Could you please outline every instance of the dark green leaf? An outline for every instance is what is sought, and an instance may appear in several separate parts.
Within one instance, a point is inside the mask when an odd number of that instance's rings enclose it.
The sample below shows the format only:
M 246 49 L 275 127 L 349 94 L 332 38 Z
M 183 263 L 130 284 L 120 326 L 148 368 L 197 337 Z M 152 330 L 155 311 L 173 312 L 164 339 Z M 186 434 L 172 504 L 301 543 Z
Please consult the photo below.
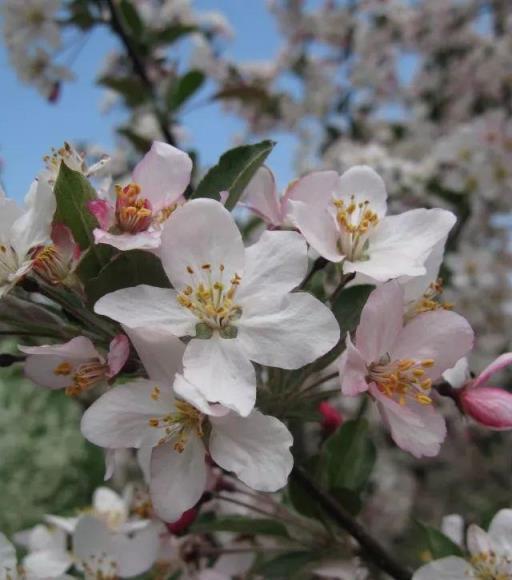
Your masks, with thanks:
M 376 460 L 376 449 L 368 435 L 368 424 L 366 420 L 360 419 L 356 421 L 347 421 L 332 435 L 325 441 L 323 449 L 325 465 L 330 489 L 345 489 L 358 492 L 364 487 L 370 476 Z
M 142 34 L 144 29 L 144 25 L 142 21 L 136 8 L 130 0 L 121 0 L 120 7 L 121 14 L 124 22 L 130 33 L 137 40 Z
M 370 294 L 373 290 L 375 286 L 367 285 L 360 285 L 344 289 L 339 295 L 333 307 L 333 312 L 337 319 L 340 326 L 342 339 L 345 338 L 346 333 L 354 331 L 359 323 L 361 312 Z
M 85 285 L 86 292 L 89 300 L 92 304 L 106 294 L 122 288 L 132 287 L 140 284 L 144 284 L 164 288 L 171 286 L 162 267 L 161 262 L 154 254 L 141 250 L 131 250 L 120 253 L 107 265 L 101 270 L 97 276 L 88 280 Z
M 261 87 L 253 85 L 239 85 L 237 86 L 227 87 L 219 91 L 213 95 L 213 99 L 220 100 L 225 100 L 234 99 L 244 101 L 244 102 L 251 101 L 261 102 L 269 99 L 269 94 Z
M 127 106 L 131 108 L 142 104 L 148 99 L 148 94 L 145 88 L 137 78 L 133 77 L 122 77 L 104 76 L 98 79 L 98 83 L 120 94 L 123 98 Z
M 171 112 L 175 112 L 190 98 L 198 91 L 205 81 L 205 77 L 203 73 L 195 70 L 191 70 L 174 81 L 169 90 L 166 97 L 167 106 Z
M 283 537 L 289 537 L 286 527 L 279 521 L 265 518 L 247 518 L 240 516 L 224 516 L 208 522 L 196 523 L 190 527 L 192 531 L 202 533 L 219 531 L 253 535 L 267 535 Z
M 116 130 L 119 134 L 124 136 L 138 151 L 142 153 L 146 153 L 151 147 L 151 141 L 146 138 L 141 136 L 137 134 L 129 128 L 124 127 Z
M 217 165 L 211 168 L 200 183 L 191 198 L 208 198 L 219 199 L 220 192 L 228 191 L 229 195 L 224 207 L 230 210 L 234 208 L 244 190 L 259 167 L 263 164 L 275 145 L 274 141 L 266 140 L 256 144 L 240 146 L 230 150 L 222 155 Z
M 297 574 L 303 571 L 306 566 L 315 560 L 316 556 L 314 553 L 305 551 L 294 551 L 278 556 L 274 559 L 268 560 L 257 566 L 255 571 L 257 575 L 267 579 L 284 579 L 297 578 Z
M 428 547 L 433 559 L 438 559 L 453 555 L 458 556 L 463 556 L 463 553 L 460 547 L 458 546 L 449 538 L 440 531 L 430 526 L 417 522 L 421 529 L 425 537 Z

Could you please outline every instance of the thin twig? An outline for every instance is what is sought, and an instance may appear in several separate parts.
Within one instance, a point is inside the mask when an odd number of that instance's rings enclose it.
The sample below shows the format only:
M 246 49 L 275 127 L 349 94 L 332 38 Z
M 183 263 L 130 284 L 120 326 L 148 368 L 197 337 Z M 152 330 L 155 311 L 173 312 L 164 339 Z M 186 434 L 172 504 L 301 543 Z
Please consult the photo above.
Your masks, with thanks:
M 304 389 L 300 391 L 300 395 L 302 395 L 306 393 L 320 385 L 337 377 L 339 373 L 336 371 L 319 379 Z
M 295 466 L 292 472 L 292 477 L 313 497 L 317 500 L 320 505 L 332 519 L 354 538 L 358 541 L 365 553 L 367 558 L 389 575 L 396 580 L 411 580 L 412 576 L 411 572 L 394 559 L 373 537 L 369 535 L 363 527 L 335 500 L 327 493 L 318 486 L 302 467 Z

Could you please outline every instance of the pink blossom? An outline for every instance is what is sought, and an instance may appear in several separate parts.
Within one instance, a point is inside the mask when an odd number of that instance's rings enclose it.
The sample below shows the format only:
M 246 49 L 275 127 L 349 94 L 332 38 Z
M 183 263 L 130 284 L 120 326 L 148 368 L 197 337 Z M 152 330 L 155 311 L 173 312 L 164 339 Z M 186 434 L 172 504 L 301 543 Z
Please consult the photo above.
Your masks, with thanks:
M 404 298 L 403 290 L 397 282 L 390 282 L 377 287 L 371 294 L 362 312 L 353 344 L 348 333 L 346 340 L 347 347 L 340 360 L 340 371 L 342 391 L 345 395 L 354 396 L 367 391 L 376 403 L 396 445 L 418 457 L 436 455 L 446 435 L 445 421 L 435 408 L 431 394 L 432 384 L 463 355 L 471 349 L 473 342 L 473 332 L 466 320 L 456 313 L 444 310 L 431 311 L 420 314 L 404 324 L 403 306 Z

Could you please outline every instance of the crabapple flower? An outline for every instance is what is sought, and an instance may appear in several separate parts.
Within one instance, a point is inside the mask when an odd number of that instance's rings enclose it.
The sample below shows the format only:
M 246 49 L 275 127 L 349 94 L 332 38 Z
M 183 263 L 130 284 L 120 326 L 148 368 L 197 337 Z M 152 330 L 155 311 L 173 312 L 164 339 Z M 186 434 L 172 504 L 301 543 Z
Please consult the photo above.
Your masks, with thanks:
M 63 162 L 71 169 L 80 173 L 86 177 L 89 177 L 101 171 L 110 161 L 110 157 L 104 155 L 95 163 L 89 166 L 86 163 L 85 155 L 80 153 L 71 145 L 68 142 L 64 142 L 64 145 L 58 149 L 52 149 L 51 154 L 47 155 L 43 158 L 47 169 L 41 174 L 40 178 L 47 181 L 53 188 L 59 173 L 60 167 Z
M 180 337 L 192 337 L 186 348 L 183 362 L 185 378 L 198 388 L 209 402 L 218 403 L 246 417 L 255 405 L 256 385 L 255 371 L 250 361 L 269 366 L 292 369 L 308 364 L 334 347 L 339 340 L 339 325 L 330 310 L 314 297 L 304 292 L 290 292 L 303 281 L 307 268 L 307 249 L 303 238 L 294 231 L 266 231 L 256 243 L 245 250 L 240 233 L 232 216 L 218 201 L 197 198 L 177 210 L 164 227 L 160 252 L 162 263 L 174 289 L 162 289 L 145 285 L 119 290 L 103 297 L 95 304 L 95 311 L 120 322 L 127 328 L 146 327 L 149 334 L 153 328 L 161 327 Z
M 100 227 L 94 230 L 95 243 L 111 245 L 121 250 L 142 249 L 154 249 L 159 247 L 162 226 L 172 213 L 189 183 L 192 169 L 192 161 L 187 154 L 163 142 L 154 141 L 150 150 L 135 168 L 132 177 L 132 182 L 125 186 L 116 186 L 116 197 L 115 202 L 100 199 L 89 202 L 88 207 L 97 220 Z
M 335 171 L 324 171 L 311 173 L 290 183 L 282 197 L 278 195 L 274 176 L 271 170 L 264 165 L 256 173 L 242 194 L 241 203 L 250 209 L 268 224 L 275 227 L 292 225 L 290 218 L 290 201 L 302 201 L 307 202 L 311 197 L 315 197 L 318 191 L 328 190 L 335 191 L 337 187 L 339 176 Z
M 158 359 L 148 343 L 144 345 L 143 334 L 138 331 L 137 339 L 133 341 L 151 380 L 142 379 L 114 388 L 95 401 L 84 414 L 81 427 L 83 435 L 93 443 L 106 448 L 151 448 L 149 487 L 155 512 L 165 521 L 174 522 L 187 510 L 195 505 L 205 490 L 207 478 L 206 452 L 221 467 L 236 474 L 247 485 L 260 491 L 275 491 L 284 486 L 293 463 L 290 449 L 292 438 L 286 427 L 278 420 L 255 410 L 245 419 L 219 405 L 210 405 L 195 386 L 188 383 L 182 375 L 177 375 L 174 384 L 175 397 L 171 385 L 179 365 L 184 346 L 177 338 L 169 334 L 160 333 Z M 205 442 L 206 433 L 209 433 L 208 446 Z
M 398 283 L 394 281 L 378 286 L 371 294 L 363 309 L 353 345 L 349 333 L 346 340 L 347 347 L 340 360 L 341 391 L 346 395 L 353 396 L 366 392 L 377 402 L 380 413 L 390 429 L 392 438 L 398 446 L 417 457 L 437 455 L 446 434 L 446 426 L 443 418 L 434 408 L 431 394 L 432 384 L 463 355 L 471 349 L 473 342 L 473 331 L 465 319 L 456 313 L 444 310 L 438 310 L 419 314 L 404 325 L 403 306 L 403 291 Z
M 66 394 L 76 396 L 98 384 L 112 379 L 121 371 L 129 355 L 129 341 L 125 335 L 117 335 L 111 342 L 108 354 L 106 358 L 98 352 L 91 340 L 87 337 L 81 336 L 72 339 L 66 343 L 58 345 L 47 345 L 34 347 L 26 346 L 19 346 L 20 350 L 28 355 L 24 365 L 25 375 L 38 385 L 50 389 L 66 389 Z
M 32 254 L 34 249 L 39 247 L 49 241 L 51 224 L 56 207 L 56 201 L 50 186 L 43 181 L 34 181 L 26 195 L 24 208 L 20 208 L 14 200 L 8 199 L 0 187 L 0 298 L 6 294 L 21 278 L 29 272 L 33 264 Z
M 457 362 L 454 368 L 444 372 L 443 377 L 455 388 L 455 395 L 460 407 L 466 415 L 472 418 L 479 424 L 492 430 L 500 431 L 512 429 L 512 393 L 497 387 L 489 386 L 488 382 L 495 373 L 512 364 L 512 353 L 506 353 L 501 355 L 483 370 L 478 377 L 472 379 L 470 374 L 467 359 L 464 358 Z
M 425 274 L 425 262 L 437 242 L 445 238 L 457 219 L 451 212 L 441 209 L 414 209 L 395 216 L 386 216 L 386 189 L 383 181 L 377 173 L 367 166 L 356 166 L 343 173 L 335 187 L 329 179 L 323 188 L 320 184 L 309 196 L 304 196 L 299 200 L 290 200 L 291 219 L 312 247 L 322 256 L 331 262 L 343 262 L 343 273 L 360 273 L 378 282 L 382 282 L 402 276 L 417 276 Z
M 487 532 L 474 524 L 469 526 L 467 534 L 467 545 L 470 557 L 466 560 L 460 557 L 450 556 L 432 562 L 420 568 L 413 576 L 413 580 L 439 580 L 472 579 L 477 580 L 488 579 L 505 580 L 512 577 L 512 510 L 505 509 L 498 512 L 492 521 Z

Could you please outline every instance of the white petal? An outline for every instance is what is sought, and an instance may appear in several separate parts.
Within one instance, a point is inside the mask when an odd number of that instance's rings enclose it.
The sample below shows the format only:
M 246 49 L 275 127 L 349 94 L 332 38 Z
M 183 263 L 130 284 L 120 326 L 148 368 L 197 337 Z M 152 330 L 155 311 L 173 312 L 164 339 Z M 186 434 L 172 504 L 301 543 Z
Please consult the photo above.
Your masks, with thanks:
M 155 522 L 138 531 L 129 536 L 122 534 L 116 534 L 111 538 L 112 550 L 118 562 L 118 570 L 119 576 L 123 578 L 137 576 L 146 572 L 152 567 L 156 560 L 160 546 L 159 527 Z
M 471 555 L 475 556 L 482 553 L 486 553 L 490 552 L 492 548 L 490 536 L 481 528 L 475 524 L 471 524 L 468 528 L 467 535 L 467 547 Z
M 14 573 L 17 564 L 16 551 L 14 547 L 4 534 L 0 532 L 0 577 L 2 577 L 1 573 L 5 570 L 9 570 Z
M 14 200 L 8 199 L 0 196 L 0 241 L 6 245 L 11 243 L 10 236 L 10 231 L 13 224 L 23 215 L 23 211 Z
M 359 165 L 350 168 L 342 174 L 339 180 L 339 186 L 337 197 L 342 199 L 346 202 L 350 203 L 352 195 L 356 204 L 362 202 L 369 201 L 369 207 L 381 217 L 385 215 L 387 206 L 386 202 L 387 194 L 384 181 L 372 168 L 364 165 Z
M 149 199 L 153 206 L 158 209 L 175 203 L 184 192 L 189 183 L 192 169 L 192 161 L 186 153 L 164 142 L 154 141 L 150 150 L 138 164 L 133 171 L 133 180 L 141 186 L 141 196 Z
M 501 509 L 494 517 L 490 524 L 488 534 L 492 541 L 493 548 L 511 557 L 512 555 L 512 509 Z
M 149 231 L 145 231 L 133 234 L 129 233 L 113 234 L 101 229 L 97 228 L 93 232 L 95 244 L 104 244 L 112 246 L 122 251 L 127 251 L 136 249 L 145 250 L 153 250 L 159 247 L 161 242 L 161 230 Z
M 94 492 L 92 502 L 93 508 L 96 513 L 108 515 L 114 511 L 120 518 L 120 523 L 128 518 L 128 508 L 123 498 L 114 491 L 106 487 L 98 487 Z
M 468 361 L 466 357 L 462 357 L 464 358 L 459 359 L 455 365 L 451 368 L 443 372 L 442 376 L 444 380 L 448 382 L 452 387 L 458 389 L 465 385 L 471 378 Z
M 326 206 L 332 199 L 339 186 L 339 175 L 334 171 L 327 170 L 309 173 L 300 178 L 293 181 L 289 184 L 283 197 L 282 204 L 284 209 L 283 214 L 288 213 L 288 202 L 293 201 L 303 202 L 311 205 L 315 207 Z
M 39 524 L 32 529 L 29 536 L 29 551 L 51 550 L 54 551 L 64 551 L 66 544 L 66 532 L 59 528 L 50 528 L 45 525 Z
M 54 578 L 66 572 L 71 566 L 73 562 L 70 554 L 65 551 L 49 550 L 44 550 L 29 554 L 25 558 L 23 562 L 24 567 L 28 575 L 37 578 Z
M 87 409 L 82 418 L 81 425 L 82 434 L 90 441 L 100 446 L 108 448 L 125 448 L 156 445 L 163 434 L 160 428 L 156 428 L 149 425 L 150 419 L 162 417 L 170 412 L 173 408 L 174 399 L 169 387 L 163 384 L 158 385 L 161 393 L 158 398 L 154 397 L 155 382 L 140 379 L 130 383 L 113 388 L 98 399 Z
M 287 295 L 283 299 L 259 296 L 244 304 L 242 316 L 238 323 L 238 339 L 249 359 L 261 364 L 288 369 L 297 369 L 315 360 L 330 350 L 337 344 L 340 334 L 339 326 L 332 312 L 324 305 L 310 294 L 300 292 Z
M 196 318 L 189 311 L 178 304 L 176 290 L 158 288 L 146 285 L 133 287 L 119 290 L 104 296 L 97 301 L 94 308 L 95 312 L 115 320 L 128 328 L 144 327 L 149 328 L 156 326 L 165 328 L 177 336 L 195 335 Z
M 435 245 L 424 264 L 426 271 L 425 275 L 410 277 L 406 276 L 402 277 L 398 280 L 404 291 L 404 300 L 407 305 L 415 302 L 422 297 L 426 290 L 429 288 L 430 284 L 436 281 L 438 277 L 441 264 L 443 260 L 446 239 L 444 238 L 435 244 Z
M 244 418 L 233 414 L 220 418 L 211 418 L 212 430 L 209 445 L 209 451 L 214 461 L 224 469 L 234 472 L 240 480 L 250 487 L 258 491 L 273 492 L 285 486 L 290 472 L 293 466 L 293 458 L 289 449 L 293 443 L 293 438 L 284 424 L 276 418 L 264 415 L 255 409 L 248 417 Z
M 196 504 L 205 490 L 207 473 L 205 459 L 205 451 L 203 443 L 195 434 L 191 434 L 182 453 L 178 453 L 174 448 L 172 442 L 158 446 L 153 451 L 151 459 L 151 470 L 150 491 L 155 511 L 164 521 L 173 522 L 180 518 L 182 513 Z
M 163 328 L 151 327 L 125 329 L 142 362 L 146 371 L 151 379 L 155 381 L 159 381 L 169 384 L 173 381 L 176 373 L 181 371 L 182 367 L 182 361 L 185 348 L 185 344 L 175 336 Z
M 267 222 L 273 225 L 280 225 L 281 221 L 280 203 L 279 203 L 274 176 L 270 169 L 265 166 L 261 166 L 257 171 L 242 194 L 240 201 Z
M 218 403 L 238 413 L 243 416 L 247 416 L 254 407 L 256 395 L 256 378 L 253 366 L 242 348 L 238 339 L 225 339 L 215 335 L 209 339 L 192 339 L 186 349 L 184 357 L 184 373 L 185 379 L 194 385 L 209 403 Z
M 246 250 L 246 264 L 242 281 L 236 296 L 237 301 L 249 300 L 251 296 L 266 293 L 277 295 L 284 294 L 294 289 L 303 281 L 307 271 L 308 263 L 306 242 L 302 236 L 296 232 L 288 231 L 266 231 L 261 235 L 260 239 Z
M 460 557 L 450 556 L 430 563 L 422 567 L 414 573 L 412 580 L 469 580 L 475 577 L 472 566 Z
M 458 514 L 450 514 L 443 517 L 441 525 L 441 531 L 456 544 L 460 547 L 464 547 L 464 519 Z
M 201 391 L 194 385 L 188 381 L 181 375 L 177 375 L 173 387 L 175 394 L 179 397 L 192 405 L 204 414 L 210 416 L 224 416 L 230 412 L 230 410 L 218 404 L 210 404 Z
M 78 522 L 79 518 L 71 517 L 63 517 L 49 514 L 44 516 L 44 521 L 60 529 L 69 534 L 73 533 L 75 529 Z
M 94 517 L 85 515 L 79 518 L 73 536 L 73 554 L 81 565 L 88 565 L 95 571 L 98 567 L 98 561 L 101 556 L 102 565 L 108 568 L 112 565 L 111 572 L 117 570 L 118 561 L 113 552 L 111 534 L 104 522 Z
M 164 268 L 174 287 L 179 290 L 190 284 L 194 285 L 187 268 L 193 268 L 196 280 L 206 276 L 201 267 L 206 264 L 210 265 L 213 279 L 219 278 L 220 266 L 224 266 L 223 279 L 228 282 L 234 274 L 242 274 L 245 261 L 245 252 L 240 232 L 232 216 L 221 203 L 210 199 L 198 199 L 188 202 L 174 212 L 163 228 L 160 254 Z
M 346 340 L 346 348 L 339 360 L 339 373 L 341 381 L 341 388 L 344 395 L 349 396 L 354 396 L 359 394 L 368 390 L 368 384 L 366 378 L 368 371 L 368 366 L 365 359 L 357 348 L 352 343 L 349 332 L 347 333 Z

